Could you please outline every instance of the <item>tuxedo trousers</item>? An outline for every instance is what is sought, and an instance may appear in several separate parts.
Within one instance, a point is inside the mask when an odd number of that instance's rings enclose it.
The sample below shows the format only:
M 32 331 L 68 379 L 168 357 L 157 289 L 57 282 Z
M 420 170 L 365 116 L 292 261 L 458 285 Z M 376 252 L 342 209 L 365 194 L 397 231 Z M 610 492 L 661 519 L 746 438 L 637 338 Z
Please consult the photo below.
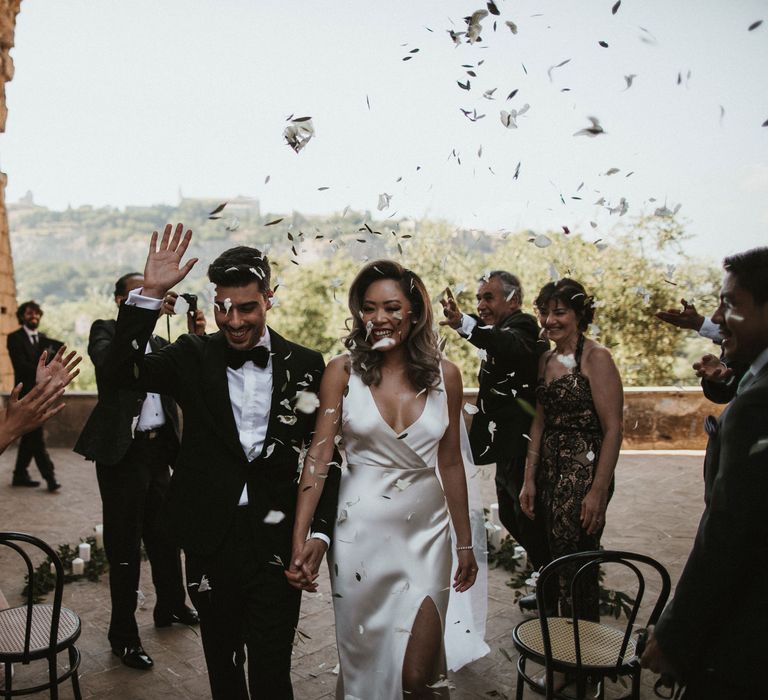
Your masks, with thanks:
M 247 506 L 239 506 L 230 529 L 218 550 L 210 556 L 201 556 L 185 550 L 188 591 L 200 617 L 201 633 L 213 700 L 292 700 L 293 694 L 290 677 L 291 658 L 302 593 L 288 584 L 282 565 L 265 563 L 257 559 L 256 534 L 250 520 Z M 247 647 L 248 682 L 245 675 L 245 652 Z
M 46 447 L 44 440 L 43 428 L 39 427 L 25 434 L 20 438 L 14 472 L 14 480 L 24 481 L 29 478 L 28 467 L 33 457 L 42 477 L 48 482 L 55 482 L 54 466 Z
M 497 460 L 495 484 L 499 508 L 499 517 L 503 525 L 514 539 L 526 550 L 529 560 L 535 571 L 549 563 L 551 559 L 542 508 L 536 506 L 537 517 L 532 521 L 522 512 L 519 497 L 524 478 L 525 456 L 514 456 L 510 458 Z
M 109 579 L 112 610 L 108 637 L 113 647 L 130 646 L 140 642 L 135 616 L 141 564 L 141 543 L 143 540 L 150 563 L 152 578 L 156 593 L 155 609 L 164 613 L 180 610 L 186 604 L 179 550 L 168 533 L 168 528 L 163 519 L 166 496 L 170 480 L 169 456 L 173 447 L 167 434 L 170 428 L 165 428 L 159 437 L 152 440 L 137 434 L 123 459 L 115 465 L 96 464 L 96 471 L 103 507 L 104 544 L 109 566 Z

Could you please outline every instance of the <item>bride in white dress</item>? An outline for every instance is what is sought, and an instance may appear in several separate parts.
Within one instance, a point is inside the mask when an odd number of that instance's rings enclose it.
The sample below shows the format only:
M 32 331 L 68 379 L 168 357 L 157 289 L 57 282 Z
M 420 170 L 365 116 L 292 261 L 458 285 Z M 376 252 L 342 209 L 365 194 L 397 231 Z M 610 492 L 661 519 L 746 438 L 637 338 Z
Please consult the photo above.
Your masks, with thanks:
M 429 297 L 420 278 L 393 261 L 377 261 L 364 267 L 353 282 L 348 298 L 354 327 L 344 342 L 350 353 L 331 360 L 322 379 L 316 431 L 305 460 L 300 485 L 293 539 L 293 556 L 287 575 L 293 585 L 314 591 L 320 560 L 316 543 L 306 546 L 308 531 L 333 455 L 336 436 L 340 431 L 347 462 L 342 474 L 337 521 L 329 561 L 340 663 L 338 700 L 393 700 L 448 697 L 443 642 L 450 589 L 462 593 L 474 584 L 478 569 L 472 546 L 465 473 L 460 444 L 462 385 L 457 367 L 439 356 Z M 451 519 L 455 533 L 457 566 L 452 578 Z

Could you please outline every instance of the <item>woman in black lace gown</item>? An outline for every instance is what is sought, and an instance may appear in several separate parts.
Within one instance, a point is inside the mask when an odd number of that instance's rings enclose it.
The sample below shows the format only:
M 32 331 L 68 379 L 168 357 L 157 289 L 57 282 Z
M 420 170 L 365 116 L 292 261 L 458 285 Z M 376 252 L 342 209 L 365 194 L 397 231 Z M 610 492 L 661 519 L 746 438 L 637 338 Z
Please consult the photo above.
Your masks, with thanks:
M 622 439 L 623 392 L 620 377 L 609 350 L 583 335 L 594 317 L 593 301 L 579 282 L 565 278 L 544 286 L 535 302 L 547 336 L 555 346 L 541 357 L 537 390 L 537 413 L 532 426 L 525 470 L 525 482 L 520 495 L 521 507 L 528 517 L 545 517 L 551 555 L 555 558 L 571 553 L 599 549 L 607 505 L 613 492 L 613 475 Z M 583 583 L 576 592 L 576 609 L 580 618 L 599 621 L 599 589 L 597 569 L 593 569 L 594 575 L 582 577 Z M 560 580 L 557 595 L 561 615 L 570 616 L 574 607 L 570 595 L 570 580 L 576 572 L 566 570 Z

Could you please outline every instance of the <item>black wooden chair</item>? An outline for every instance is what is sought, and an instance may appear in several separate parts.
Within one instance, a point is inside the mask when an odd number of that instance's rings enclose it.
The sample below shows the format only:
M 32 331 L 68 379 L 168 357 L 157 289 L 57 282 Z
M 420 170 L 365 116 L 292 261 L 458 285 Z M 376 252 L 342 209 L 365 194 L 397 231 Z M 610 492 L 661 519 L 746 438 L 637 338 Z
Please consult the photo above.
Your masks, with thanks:
M 28 579 L 26 603 L 18 607 L 0 610 L 0 661 L 5 667 L 5 685 L 0 691 L 0 697 L 9 698 L 49 690 L 51 699 L 58 699 L 58 685 L 71 678 L 75 699 L 81 700 L 78 676 L 80 654 L 74 643 L 80 637 L 81 625 L 78 615 L 62 605 L 64 570 L 60 559 L 49 545 L 37 538 L 27 534 L 11 532 L 0 532 L 0 544 L 8 547 L 16 552 L 25 560 Z M 56 572 L 56 581 L 52 604 L 34 604 L 34 567 L 25 547 L 18 543 L 34 546 L 45 553 L 53 562 Z M 27 664 L 44 659 L 48 664 L 48 681 L 32 687 L 13 688 L 12 664 Z M 69 653 L 69 668 L 62 673 L 58 673 L 57 656 L 65 650 Z
M 553 672 L 563 673 L 576 682 L 576 698 L 586 698 L 588 680 L 599 679 L 599 697 L 603 698 L 605 678 L 631 677 L 631 699 L 639 700 L 641 667 L 638 661 L 644 647 L 648 627 L 656 623 L 668 599 L 671 587 L 669 574 L 663 566 L 648 556 L 628 552 L 603 550 L 577 553 L 564 556 L 552 562 L 543 569 L 537 581 L 536 590 L 539 618 L 527 620 L 517 625 L 513 632 L 513 640 L 519 655 L 517 665 L 517 700 L 522 700 L 526 684 L 541 695 L 541 686 L 525 669 L 528 660 L 545 667 L 546 699 L 575 697 L 553 689 Z M 619 565 L 628 569 L 635 575 L 637 582 L 636 599 L 624 628 L 579 619 L 578 596 L 573 596 L 587 570 L 604 564 Z M 572 617 L 560 617 L 548 614 L 545 592 L 552 589 L 557 580 L 547 583 L 553 576 L 558 576 L 563 566 L 579 567 L 571 582 Z M 645 591 L 645 578 L 636 563 L 646 565 L 656 571 L 662 587 L 645 627 L 635 631 L 634 626 Z M 572 692 L 571 683 L 567 691 Z

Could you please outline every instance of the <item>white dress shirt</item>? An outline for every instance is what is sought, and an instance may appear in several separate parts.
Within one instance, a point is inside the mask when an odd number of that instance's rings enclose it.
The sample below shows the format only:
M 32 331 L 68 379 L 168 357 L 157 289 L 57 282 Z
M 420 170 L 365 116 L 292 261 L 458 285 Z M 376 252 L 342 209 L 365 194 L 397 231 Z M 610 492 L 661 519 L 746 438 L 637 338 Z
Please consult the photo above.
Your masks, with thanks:
M 137 421 L 135 426 L 135 430 L 141 432 L 155 430 L 161 428 L 166 422 L 161 400 L 160 395 L 153 392 L 147 392 Z M 149 341 L 145 348 L 145 354 L 149 354 L 152 350 Z

